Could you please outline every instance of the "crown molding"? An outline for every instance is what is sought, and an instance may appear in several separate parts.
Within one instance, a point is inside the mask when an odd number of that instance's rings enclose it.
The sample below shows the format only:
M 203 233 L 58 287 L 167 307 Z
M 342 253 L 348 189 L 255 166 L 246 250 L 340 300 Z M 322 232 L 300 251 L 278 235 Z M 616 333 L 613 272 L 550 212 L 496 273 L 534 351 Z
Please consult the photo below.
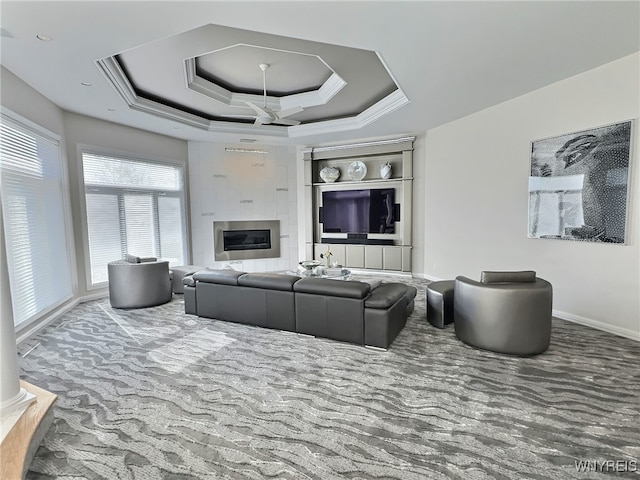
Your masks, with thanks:
M 401 89 L 399 88 L 356 116 L 352 117 L 302 124 L 290 127 L 271 125 L 256 126 L 252 124 L 245 124 L 229 121 L 212 121 L 164 104 L 138 96 L 133 86 L 120 66 L 115 57 L 106 57 L 95 62 L 101 72 L 129 107 L 134 110 L 203 130 L 224 133 L 249 133 L 254 134 L 258 131 L 262 135 L 290 138 L 332 133 L 359 129 L 374 122 L 383 116 L 407 104 L 409 100 Z M 262 96 L 231 92 L 198 76 L 195 70 L 195 57 L 184 61 L 184 72 L 187 88 L 230 106 L 247 107 L 247 102 L 259 104 L 264 100 Z M 334 73 L 318 90 L 278 98 L 267 96 L 267 106 L 275 110 L 281 110 L 297 106 L 307 107 L 325 104 L 348 84 L 338 75 Z
M 351 144 L 315 147 L 308 147 L 300 149 L 304 160 L 308 161 L 313 160 L 348 157 L 385 153 L 405 151 L 413 149 L 413 143 L 416 137 L 414 136 L 407 136 L 399 138 L 369 141 Z
M 249 102 L 262 105 L 265 98 L 261 95 L 237 93 L 228 90 L 217 84 L 197 75 L 195 58 L 189 58 L 184 61 L 184 72 L 186 84 L 186 88 L 195 92 L 199 93 L 219 102 L 229 106 L 242 107 L 247 107 L 246 103 Z M 281 110 L 280 98 L 267 96 L 267 107 L 276 110 Z
M 399 138 L 380 140 L 343 145 L 339 145 L 319 147 L 309 147 L 301 149 L 301 153 L 312 153 L 327 152 L 351 149 L 359 148 L 372 147 L 395 145 L 414 142 L 416 137 L 414 136 L 408 136 Z
M 129 104 L 130 109 L 146 113 L 162 118 L 177 122 L 188 126 L 195 127 L 200 129 L 209 130 L 210 121 L 196 115 L 141 97 L 137 97 L 133 103 Z
M 110 84 L 112 84 L 118 93 L 129 106 L 134 103 L 137 97 L 135 90 L 118 62 L 116 61 L 115 57 L 106 57 L 95 62 L 98 68 L 106 78 Z
M 399 88 L 380 101 L 370 107 L 356 117 L 361 126 L 362 127 L 366 126 L 384 116 L 409 103 L 410 102 L 402 90 Z
M 398 89 L 393 92 L 357 116 L 353 117 L 299 125 L 290 127 L 289 136 L 292 138 L 311 135 L 325 134 L 362 128 L 377 120 L 383 116 L 405 105 L 410 102 L 402 90 Z
M 342 78 L 334 72 L 323 84 L 318 90 L 285 96 L 280 99 L 281 106 L 282 110 L 299 106 L 304 108 L 309 107 L 323 105 L 327 103 L 343 88 L 348 84 Z
M 196 57 L 184 60 L 184 75 L 187 88 L 229 106 L 246 107 L 248 102 L 264 106 L 265 100 L 264 95 L 246 94 L 231 91 L 217 84 L 197 75 L 196 68 Z M 278 111 L 296 107 L 304 108 L 326 104 L 343 88 L 348 84 L 334 72 L 323 84 L 319 89 L 307 92 L 278 97 L 266 96 L 266 107 Z

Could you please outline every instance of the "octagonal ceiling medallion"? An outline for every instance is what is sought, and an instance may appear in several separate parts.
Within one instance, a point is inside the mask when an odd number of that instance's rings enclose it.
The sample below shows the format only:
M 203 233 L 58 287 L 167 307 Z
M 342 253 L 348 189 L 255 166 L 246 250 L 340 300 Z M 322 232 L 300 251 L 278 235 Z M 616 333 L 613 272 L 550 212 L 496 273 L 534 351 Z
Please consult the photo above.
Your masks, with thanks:
M 361 128 L 409 102 L 392 77 L 376 52 L 308 41 L 214 25 L 206 25 L 195 29 L 98 60 L 96 64 L 130 108 L 205 130 L 223 132 L 254 133 L 284 137 L 294 137 Z
M 345 81 L 338 75 L 318 56 L 296 52 L 278 51 L 250 45 L 236 45 L 201 56 L 185 59 L 185 75 L 187 88 L 207 96 L 228 106 L 246 107 L 248 103 L 260 104 L 272 110 L 279 111 L 300 107 L 304 108 L 326 104 L 332 98 L 346 85 Z M 266 96 L 261 92 L 255 93 L 255 75 L 260 73 L 259 64 L 260 58 L 270 58 L 273 63 L 269 64 L 265 73 Z M 243 58 L 242 63 L 252 68 L 247 72 L 235 65 L 234 55 L 238 58 Z M 252 118 L 254 115 L 222 115 L 226 118 Z M 273 84 L 277 85 L 278 91 L 267 88 Z M 295 74 L 289 73 L 295 69 Z M 221 53 L 228 55 L 217 55 Z

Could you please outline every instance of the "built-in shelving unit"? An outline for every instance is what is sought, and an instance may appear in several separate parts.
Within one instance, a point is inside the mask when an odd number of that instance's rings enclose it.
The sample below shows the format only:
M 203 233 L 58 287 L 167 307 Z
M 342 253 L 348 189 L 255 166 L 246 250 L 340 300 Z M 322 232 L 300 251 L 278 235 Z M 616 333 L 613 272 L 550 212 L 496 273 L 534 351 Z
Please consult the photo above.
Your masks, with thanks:
M 305 227 L 306 259 L 319 259 L 319 254 L 331 250 L 332 260 L 346 267 L 355 268 L 407 272 L 411 272 L 412 226 L 413 148 L 414 137 L 406 137 L 397 139 L 338 146 L 309 148 L 302 151 L 305 162 L 305 204 L 309 213 Z M 382 234 L 371 233 L 363 235 L 351 236 L 345 234 L 323 233 L 319 217 L 319 211 L 322 204 L 322 193 L 326 191 L 347 190 L 358 190 L 356 189 L 393 188 L 395 192 L 395 202 L 401 216 L 395 223 L 395 232 Z M 362 161 L 367 167 L 367 174 L 362 180 L 356 181 L 350 178 L 348 174 L 349 166 L 356 161 Z M 324 182 L 320 176 L 320 171 L 326 167 L 334 167 L 340 169 L 340 177 L 334 182 Z M 388 179 L 381 178 L 380 169 L 385 163 L 389 163 L 393 171 Z

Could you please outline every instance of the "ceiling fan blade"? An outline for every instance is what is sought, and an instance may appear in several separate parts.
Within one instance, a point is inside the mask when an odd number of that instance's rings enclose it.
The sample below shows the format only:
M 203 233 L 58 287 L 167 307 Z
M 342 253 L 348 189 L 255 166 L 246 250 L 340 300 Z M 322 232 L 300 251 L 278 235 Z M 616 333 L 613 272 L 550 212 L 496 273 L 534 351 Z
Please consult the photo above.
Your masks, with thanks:
M 274 123 L 279 125 L 288 126 L 296 126 L 300 124 L 301 122 L 296 120 L 290 119 L 283 119 L 279 118 L 272 123 Z
M 272 118 L 272 116 L 269 112 L 257 105 L 251 102 L 245 102 L 248 106 L 252 108 L 258 115 L 259 116 L 263 117 Z
M 222 117 L 227 118 L 249 119 L 255 119 L 256 117 L 256 115 L 252 115 L 234 114 L 223 114 Z
M 280 119 L 302 112 L 304 109 L 301 107 L 293 107 L 288 109 L 280 111 L 275 113 L 277 118 Z

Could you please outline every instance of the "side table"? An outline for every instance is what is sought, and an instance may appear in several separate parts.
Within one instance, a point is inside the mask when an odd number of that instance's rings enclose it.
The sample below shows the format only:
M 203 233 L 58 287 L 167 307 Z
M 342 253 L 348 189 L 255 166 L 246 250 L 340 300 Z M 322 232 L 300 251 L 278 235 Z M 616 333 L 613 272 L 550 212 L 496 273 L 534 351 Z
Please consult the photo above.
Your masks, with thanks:
M 172 289 L 173 293 L 184 294 L 184 287 L 182 281 L 185 276 L 190 275 L 200 270 L 207 269 L 203 266 L 184 265 L 180 266 L 169 267 L 172 273 Z
M 427 305 L 426 312 L 427 320 L 434 326 L 438 328 L 443 328 L 454 321 L 453 306 L 455 280 L 447 280 L 443 281 L 438 281 L 429 283 L 426 288 L 426 301 Z

